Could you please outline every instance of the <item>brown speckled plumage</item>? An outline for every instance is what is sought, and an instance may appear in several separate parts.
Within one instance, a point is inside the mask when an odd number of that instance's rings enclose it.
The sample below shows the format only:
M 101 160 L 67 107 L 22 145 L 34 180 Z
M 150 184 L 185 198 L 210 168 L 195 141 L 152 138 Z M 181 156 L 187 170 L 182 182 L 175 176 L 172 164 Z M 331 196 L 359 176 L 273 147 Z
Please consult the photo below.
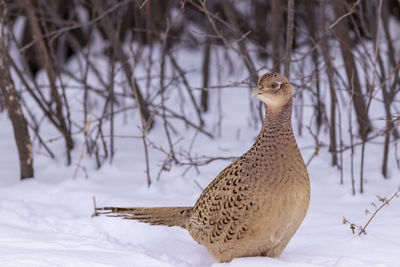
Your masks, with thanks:
M 255 256 L 278 257 L 281 253 L 304 219 L 309 205 L 310 189 L 308 174 L 299 150 L 291 127 L 292 93 L 291 85 L 285 77 L 278 73 L 268 73 L 259 78 L 258 95 L 262 94 L 278 103 L 284 104 L 270 106 L 267 102 L 266 114 L 263 126 L 253 146 L 244 154 L 223 170 L 208 186 L 201 194 L 194 207 L 156 208 L 116 208 L 112 207 L 98 208 L 99 212 L 108 212 L 112 215 L 159 225 L 176 225 L 187 229 L 193 238 L 202 245 L 220 262 L 226 262 L 238 257 Z M 281 98 L 285 101 L 279 102 Z

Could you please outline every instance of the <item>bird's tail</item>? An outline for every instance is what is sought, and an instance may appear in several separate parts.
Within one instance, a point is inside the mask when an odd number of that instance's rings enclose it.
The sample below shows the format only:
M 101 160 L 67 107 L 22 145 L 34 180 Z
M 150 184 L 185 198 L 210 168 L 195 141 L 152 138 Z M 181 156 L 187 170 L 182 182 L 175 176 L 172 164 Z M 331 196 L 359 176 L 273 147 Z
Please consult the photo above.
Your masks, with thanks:
M 192 213 L 192 207 L 160 207 L 152 208 L 130 207 L 103 207 L 101 208 L 95 208 L 96 212 L 95 215 L 104 215 L 114 217 L 121 217 L 125 219 L 131 219 L 136 220 L 154 225 L 175 226 L 179 226 L 186 229 L 190 217 Z

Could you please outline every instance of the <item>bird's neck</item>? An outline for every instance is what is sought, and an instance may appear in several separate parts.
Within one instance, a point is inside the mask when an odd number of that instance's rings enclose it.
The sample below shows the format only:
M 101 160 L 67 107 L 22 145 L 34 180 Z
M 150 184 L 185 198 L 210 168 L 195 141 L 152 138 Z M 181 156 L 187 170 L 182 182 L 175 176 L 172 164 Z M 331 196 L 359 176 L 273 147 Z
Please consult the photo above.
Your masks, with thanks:
M 292 98 L 290 98 L 286 103 L 279 110 L 271 109 L 266 106 L 266 112 L 261 133 L 263 132 L 267 132 L 276 131 L 276 129 L 290 129 L 291 131 L 291 125 L 292 103 Z
M 286 147 L 291 142 L 295 142 L 291 124 L 292 101 L 291 99 L 278 111 L 274 111 L 266 107 L 266 113 L 262 128 L 258 136 L 254 146 L 263 146 L 266 144 L 271 144 L 275 146 L 282 146 Z M 271 151 L 268 149 L 263 152 Z
M 274 163 L 282 160 L 286 160 L 290 156 L 296 155 L 298 148 L 294 135 L 291 124 L 292 100 L 290 99 L 278 112 L 270 111 L 267 106 L 264 122 L 256 141 L 249 152 L 250 154 L 254 153 L 258 155 L 262 158 L 274 159 Z M 292 153 L 294 149 L 296 153 Z

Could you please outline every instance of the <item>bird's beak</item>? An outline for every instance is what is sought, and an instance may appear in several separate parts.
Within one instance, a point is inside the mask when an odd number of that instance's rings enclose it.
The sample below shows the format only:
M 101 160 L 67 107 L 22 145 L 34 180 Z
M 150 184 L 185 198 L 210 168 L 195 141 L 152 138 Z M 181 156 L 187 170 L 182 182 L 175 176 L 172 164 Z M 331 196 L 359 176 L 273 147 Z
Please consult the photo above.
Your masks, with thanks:
M 258 86 L 256 90 L 251 93 L 250 97 L 251 97 L 262 94 L 263 93 L 260 86 Z

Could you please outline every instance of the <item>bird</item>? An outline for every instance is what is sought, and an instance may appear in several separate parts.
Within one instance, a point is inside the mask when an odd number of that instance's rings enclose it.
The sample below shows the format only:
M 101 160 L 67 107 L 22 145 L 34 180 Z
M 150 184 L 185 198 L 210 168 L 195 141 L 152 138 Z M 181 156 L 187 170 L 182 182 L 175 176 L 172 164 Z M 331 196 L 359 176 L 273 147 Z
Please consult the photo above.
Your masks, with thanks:
M 136 220 L 154 225 L 177 226 L 187 229 L 194 240 L 205 247 L 218 262 L 229 262 L 235 258 L 256 256 L 279 257 L 303 221 L 308 210 L 310 199 L 310 183 L 307 169 L 299 149 L 292 129 L 291 118 L 293 97 L 292 96 L 293 87 L 285 76 L 277 72 L 270 72 L 261 76 L 258 80 L 256 90 L 250 95 L 256 97 L 265 104 L 266 110 L 262 127 L 252 147 L 228 166 L 206 187 L 193 207 L 156 207 L 152 208 L 128 207 L 100 207 L 95 209 L 98 215 L 102 214 Z

